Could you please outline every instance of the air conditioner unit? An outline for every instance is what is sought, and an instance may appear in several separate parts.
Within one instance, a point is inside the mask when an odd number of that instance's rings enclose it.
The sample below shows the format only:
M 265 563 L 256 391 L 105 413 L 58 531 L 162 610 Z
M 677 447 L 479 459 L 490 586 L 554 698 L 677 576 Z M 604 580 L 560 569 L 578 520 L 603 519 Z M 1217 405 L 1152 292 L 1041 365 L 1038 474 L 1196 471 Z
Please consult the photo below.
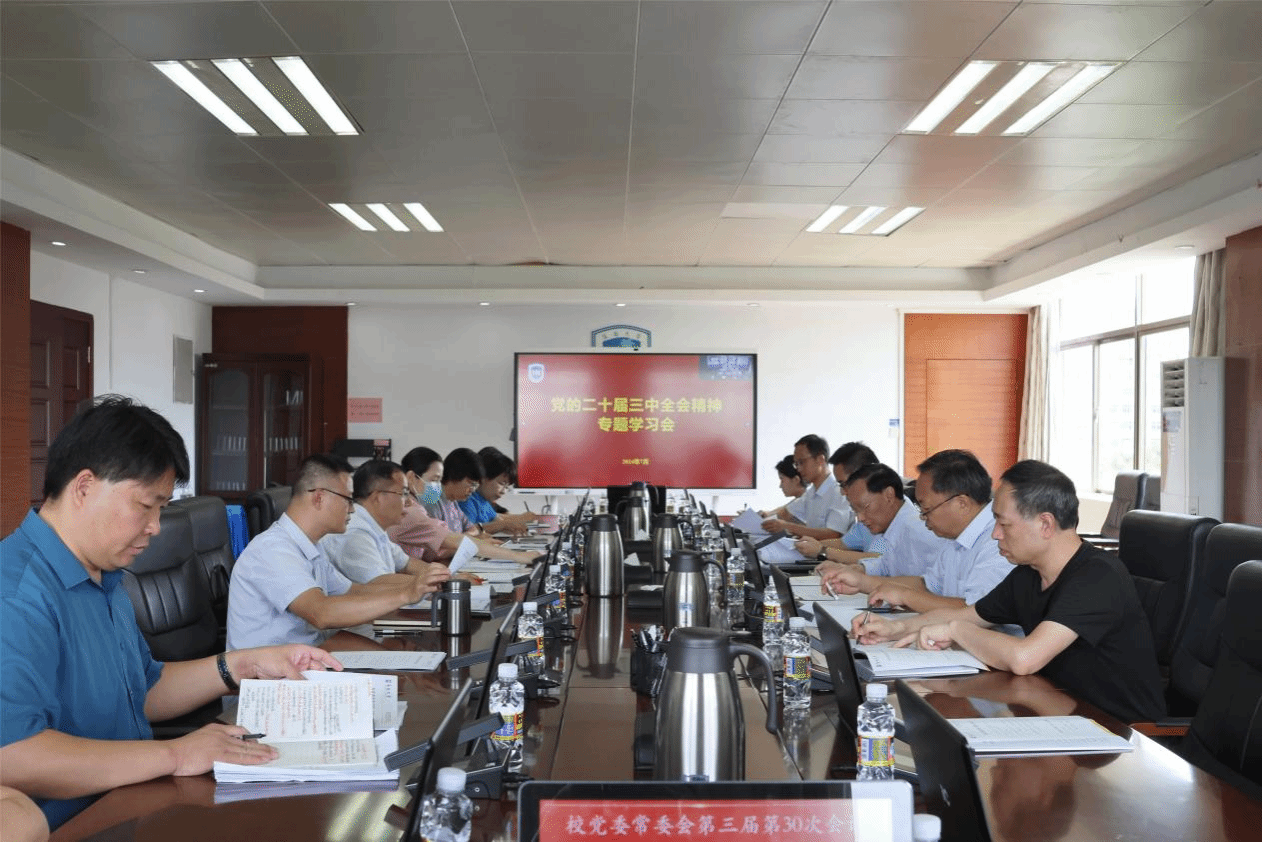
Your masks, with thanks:
M 1161 509 L 1222 519 L 1224 486 L 1224 407 L 1225 359 L 1218 356 L 1162 362 L 1161 404 L 1162 408 L 1162 466 Z

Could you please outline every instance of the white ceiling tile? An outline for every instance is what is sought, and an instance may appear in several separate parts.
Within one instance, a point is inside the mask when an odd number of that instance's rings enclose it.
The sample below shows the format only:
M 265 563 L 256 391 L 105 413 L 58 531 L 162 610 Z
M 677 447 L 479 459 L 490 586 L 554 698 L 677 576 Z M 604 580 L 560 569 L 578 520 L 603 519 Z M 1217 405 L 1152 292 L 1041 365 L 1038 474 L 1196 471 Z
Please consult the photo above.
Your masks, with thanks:
M 774 134 L 845 135 L 858 134 L 892 134 L 902 131 L 923 106 L 923 102 L 860 100 L 809 100 L 785 99 L 776 113 L 767 132 Z
M 838 138 L 801 135 L 768 135 L 762 141 L 753 160 L 757 162 L 807 163 L 865 163 L 876 157 L 891 140 L 890 136 L 851 136 Z
M 656 104 L 706 98 L 737 99 L 757 99 L 778 98 L 783 95 L 798 65 L 799 57 L 790 55 L 735 55 L 724 54 L 715 56 L 697 55 L 657 55 L 636 64 L 635 99 Z
M 1262 62 L 1178 62 L 1132 61 L 1116 70 L 1077 100 L 1082 103 L 1207 105 L 1227 96 L 1262 77 Z
M 835 189 L 846 186 L 862 171 L 864 164 L 858 163 L 834 163 L 828 164 L 806 163 L 776 163 L 759 162 L 751 163 L 742 184 L 751 185 L 830 186 Z
M 463 34 L 472 52 L 578 52 L 593 53 L 630 52 L 635 44 L 637 7 L 636 2 L 596 2 L 580 0 L 484 0 L 480 2 L 460 2 L 453 5 Z
M 1023 166 L 1007 164 L 1006 157 L 980 171 L 967 183 L 970 188 L 995 188 L 1018 191 L 1031 189 L 1046 190 L 1060 190 L 1072 188 L 1085 178 L 1096 173 L 1098 169 L 1089 167 L 1039 166 Z
M 83 58 L 119 60 L 133 57 L 128 51 L 83 14 L 83 10 L 68 6 L 52 6 L 46 3 L 24 3 L 8 0 L 0 5 L 0 54 L 9 59 L 25 59 Z
M 1144 141 L 1106 138 L 1076 138 L 1028 137 L 1000 159 L 1006 164 L 1038 166 L 1100 166 L 1123 155 L 1135 152 Z
M 968 57 L 1017 4 L 1013 2 L 934 2 L 833 2 L 809 49 L 813 53 L 855 56 L 873 56 Z
M 555 98 L 579 99 L 600 97 L 631 99 L 634 60 L 632 54 L 578 53 L 474 53 L 473 58 L 479 79 L 488 100 L 493 103 L 505 100 Z
M 1262 2 L 1215 2 L 1201 5 L 1186 21 L 1145 50 L 1141 57 L 1145 60 L 1220 61 L 1262 62 Z
M 844 189 L 836 199 L 834 203 L 851 206 L 918 207 L 929 207 L 948 193 L 950 188 L 944 187 L 928 187 L 908 184 L 888 185 L 861 184 Z
M 1244 89 L 1182 122 L 1161 137 L 1179 140 L 1206 140 L 1231 142 L 1239 145 L 1241 157 L 1257 147 L 1256 139 L 1262 136 L 1262 82 L 1255 82 Z M 1224 127 L 1230 127 L 1230 132 L 1224 132 Z
M 741 203 L 801 204 L 814 205 L 829 205 L 838 194 L 839 188 L 830 186 L 822 187 L 742 185 L 734 194 L 731 201 Z
M 704 161 L 678 161 L 632 158 L 629 169 L 629 183 L 632 187 L 681 184 L 694 185 L 726 185 L 734 189 L 740 182 L 748 166 L 746 162 Z
M 658 159 L 712 161 L 749 161 L 758 149 L 763 137 L 761 134 L 721 134 L 712 132 L 706 127 L 691 127 L 687 129 L 665 129 L 653 127 L 644 127 L 635 131 L 631 139 L 631 156 L 638 161 Z
M 929 135 L 898 135 L 893 137 L 877 158 L 876 163 L 903 164 L 913 164 L 925 167 L 937 165 L 961 166 L 978 168 L 1008 152 L 1021 142 L 1016 138 L 992 137 L 972 137 Z
M 136 2 L 132 3 L 96 3 L 82 7 L 82 13 L 137 57 L 149 60 L 176 59 L 198 59 L 290 55 L 298 52 L 295 45 L 259 2 L 208 2 L 154 3 Z
M 892 58 L 809 55 L 803 60 L 786 95 L 792 99 L 885 100 L 928 101 L 962 64 L 956 58 Z
M 677 0 L 641 4 L 637 49 L 641 55 L 660 53 L 781 53 L 800 54 L 805 50 L 827 4 L 820 2 L 756 2 L 681 2 Z
M 339 3 L 301 1 L 266 3 L 267 11 L 301 50 L 307 52 L 373 53 L 465 52 L 464 42 L 450 4 L 426 2 L 403 3 L 392 0 L 355 0 L 352 15 Z
M 871 189 L 896 188 L 911 189 L 929 189 L 957 187 L 977 172 L 980 168 L 967 166 L 937 167 L 925 167 L 913 164 L 882 164 L 872 163 L 847 187 L 847 194 L 855 192 L 863 193 Z
M 493 131 L 493 124 L 488 110 L 480 93 L 471 93 L 463 96 L 430 97 L 426 98 L 344 97 L 341 103 L 355 119 L 371 142 L 378 142 L 382 137 L 411 138 L 422 136 L 428 138 L 454 138 Z
M 309 54 L 304 57 L 311 70 L 334 97 L 342 101 L 358 98 L 386 98 L 402 103 L 412 99 L 481 98 L 481 89 L 470 58 L 463 54 L 337 54 Z
M 1153 6 L 1049 4 L 1023 4 L 1013 11 L 986 40 L 971 58 L 980 59 L 1020 60 L 1041 59 L 1064 60 L 1077 59 L 1093 61 L 1126 60 L 1135 56 L 1194 12 L 1200 3 L 1168 4 Z
M 632 185 L 627 192 L 627 202 L 652 204 L 661 203 L 686 204 L 724 203 L 730 200 L 736 189 L 731 185 L 723 184 L 712 185 L 672 182 L 667 181 L 647 184 Z
M 702 97 L 678 98 L 668 101 L 639 100 L 635 103 L 633 125 L 637 127 L 685 127 L 699 124 L 722 133 L 744 134 L 765 132 L 779 104 L 779 99 L 741 99 Z
M 1063 137 L 1145 139 L 1158 137 L 1194 114 L 1198 107 L 1185 105 L 1150 105 L 1090 104 L 1070 104 L 1034 131 L 1036 137 Z

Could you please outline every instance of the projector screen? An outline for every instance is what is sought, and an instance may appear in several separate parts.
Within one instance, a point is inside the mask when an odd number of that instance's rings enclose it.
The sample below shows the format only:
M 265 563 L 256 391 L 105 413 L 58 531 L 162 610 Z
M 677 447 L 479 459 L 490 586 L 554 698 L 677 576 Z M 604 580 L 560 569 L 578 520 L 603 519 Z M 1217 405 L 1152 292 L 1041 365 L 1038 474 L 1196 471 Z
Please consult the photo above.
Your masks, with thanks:
M 721 353 L 519 353 L 515 355 L 516 457 L 519 488 L 578 488 L 628 484 L 636 480 L 677 488 L 749 489 L 754 487 L 756 424 L 756 355 Z

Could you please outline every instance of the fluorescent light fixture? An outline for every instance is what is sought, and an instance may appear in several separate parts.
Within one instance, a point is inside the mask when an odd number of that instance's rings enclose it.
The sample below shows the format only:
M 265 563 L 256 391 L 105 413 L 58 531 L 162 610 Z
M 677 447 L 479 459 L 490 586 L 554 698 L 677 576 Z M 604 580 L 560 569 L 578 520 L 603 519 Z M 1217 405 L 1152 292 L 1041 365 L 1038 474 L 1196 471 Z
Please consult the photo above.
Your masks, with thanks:
M 329 207 L 342 216 L 353 225 L 361 230 L 371 232 L 377 231 L 377 229 L 361 215 L 344 203 L 330 203 Z
M 838 205 L 832 205 L 811 223 L 805 230 L 810 233 L 818 233 L 822 231 L 848 209 L 848 206 Z
M 962 69 L 942 90 L 912 121 L 904 131 L 909 132 L 926 133 L 931 131 L 997 66 L 998 62 L 990 61 L 972 61 Z
M 418 202 L 404 203 L 404 206 L 417 220 L 426 230 L 435 233 L 444 231 L 436 220 L 424 206 Z
M 397 232 L 407 232 L 410 230 L 384 203 L 368 203 L 367 207 L 371 211 L 387 225 L 393 230 Z
M 490 306 L 490 302 L 488 301 L 480 301 L 478 306 L 482 306 L 485 307 Z
M 142 269 L 137 268 L 132 270 L 134 274 L 142 275 L 146 274 L 148 270 Z
M 254 136 L 259 133 L 231 109 L 203 83 L 180 61 L 156 61 L 151 64 L 233 132 L 240 135 Z
M 615 307 L 619 307 L 619 308 L 628 306 L 625 304 L 627 303 L 618 302 L 620 303 L 615 303 Z
M 921 207 L 906 207 L 875 228 L 871 233 L 875 235 L 885 236 L 891 233 L 922 212 L 925 209 Z
M 885 206 L 869 206 L 848 223 L 840 229 L 839 234 L 854 234 L 865 225 L 885 210 Z
M 1119 65 L 1115 64 L 1091 64 L 1086 66 L 1050 95 L 1003 131 L 1003 135 L 1016 135 L 1028 133 L 1070 102 L 1078 97 L 1093 85 L 1111 73 Z
M 988 125 L 1056 67 L 1054 63 L 1031 62 L 1027 64 L 976 112 L 955 131 L 956 134 L 977 134 Z
M 64 247 L 68 245 L 65 241 L 55 240 L 50 242 L 50 244 L 56 247 Z
M 213 59 L 213 64 L 282 131 L 287 135 L 296 136 L 309 134 L 294 117 L 240 59 Z
M 194 287 L 193 292 L 197 294 L 201 294 L 205 293 L 205 289 L 199 288 L 195 288 Z
M 352 301 L 348 301 L 346 304 L 347 307 L 351 307 L 356 306 L 356 302 Z
M 316 78 L 302 58 L 296 56 L 272 58 L 273 62 L 308 101 L 333 132 L 337 135 L 359 135 L 357 129 Z

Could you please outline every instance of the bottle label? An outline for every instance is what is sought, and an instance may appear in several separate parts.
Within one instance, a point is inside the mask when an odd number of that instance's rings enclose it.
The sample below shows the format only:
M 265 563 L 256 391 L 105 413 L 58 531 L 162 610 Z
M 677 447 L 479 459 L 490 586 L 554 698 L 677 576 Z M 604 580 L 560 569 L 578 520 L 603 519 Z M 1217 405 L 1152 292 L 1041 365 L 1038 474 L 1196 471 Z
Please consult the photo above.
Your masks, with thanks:
M 782 609 L 779 602 L 764 602 L 764 623 L 777 623 L 782 621 Z
M 502 711 L 500 715 L 505 723 L 491 735 L 493 740 L 500 743 L 518 742 L 523 735 L 523 712 L 519 711 L 509 715 Z
M 786 680 L 806 680 L 809 676 L 809 657 L 805 656 L 792 656 L 786 655 L 784 658 L 784 673 Z
M 858 766 L 863 766 L 883 768 L 892 768 L 894 764 L 894 754 L 893 737 L 887 736 L 859 736 L 858 741 Z
M 544 655 L 544 643 L 543 636 L 540 635 L 534 638 L 535 642 L 535 646 L 531 654 L 531 655 L 542 659 Z

